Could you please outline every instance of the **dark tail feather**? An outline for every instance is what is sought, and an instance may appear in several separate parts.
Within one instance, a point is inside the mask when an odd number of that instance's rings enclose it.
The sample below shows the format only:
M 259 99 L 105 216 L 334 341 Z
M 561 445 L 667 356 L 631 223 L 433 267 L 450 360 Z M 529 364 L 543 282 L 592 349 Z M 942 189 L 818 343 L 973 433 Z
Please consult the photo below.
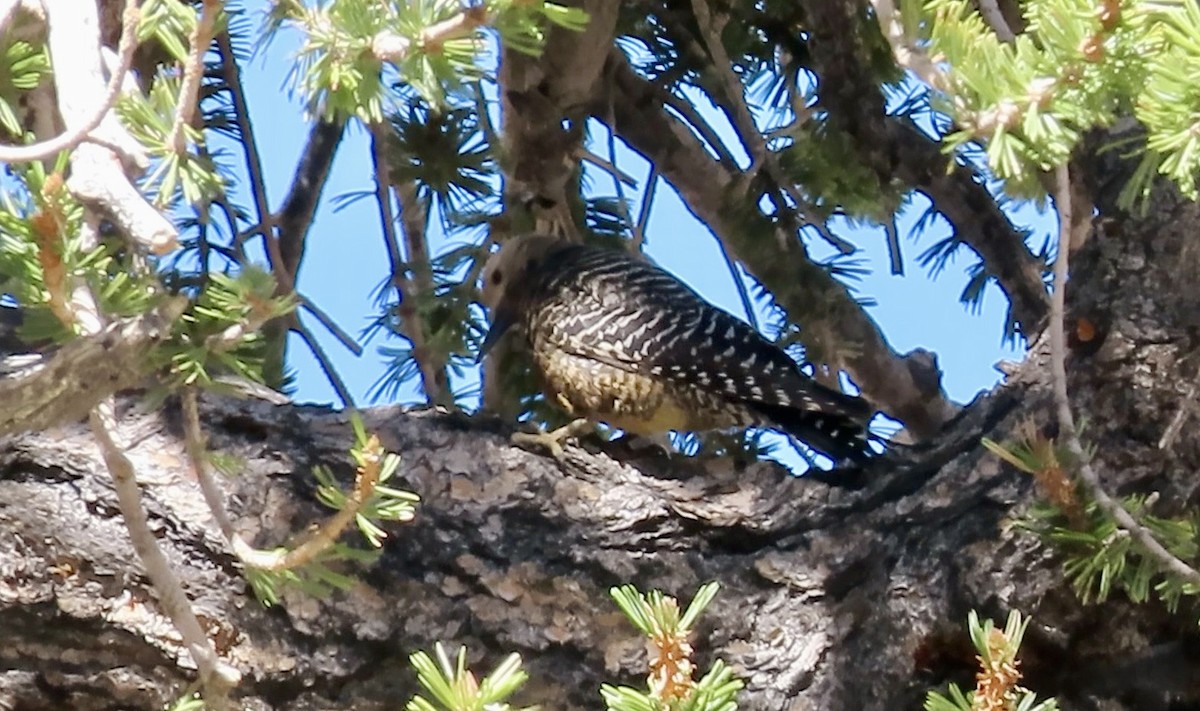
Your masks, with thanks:
M 872 438 L 867 429 L 864 421 L 843 413 L 806 410 L 792 407 L 756 403 L 756 407 L 776 426 L 837 462 L 849 460 L 858 464 L 865 463 L 876 454 L 869 444 Z

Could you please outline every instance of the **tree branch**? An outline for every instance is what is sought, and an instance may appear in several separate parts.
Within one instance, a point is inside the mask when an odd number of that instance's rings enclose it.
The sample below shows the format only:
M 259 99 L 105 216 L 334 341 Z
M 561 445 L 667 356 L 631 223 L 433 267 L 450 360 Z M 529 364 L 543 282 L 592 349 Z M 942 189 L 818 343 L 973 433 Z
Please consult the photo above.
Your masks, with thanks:
M 1010 300 L 1013 316 L 1027 339 L 1032 339 L 1044 326 L 1049 300 L 1042 280 L 1042 263 L 1026 246 L 1022 232 L 1016 230 L 974 172 L 963 165 L 949 164 L 938 143 L 928 138 L 907 120 L 886 115 L 883 97 L 874 72 L 865 60 L 869 53 L 860 33 L 846 30 L 867 22 L 856 2 L 812 0 L 804 4 L 811 26 L 806 46 L 811 53 L 812 67 L 819 77 L 818 104 L 827 110 L 831 126 L 852 136 L 864 163 L 878 175 L 882 185 L 897 180 L 923 191 L 954 228 L 955 237 L 978 253 L 988 274 L 993 275 Z

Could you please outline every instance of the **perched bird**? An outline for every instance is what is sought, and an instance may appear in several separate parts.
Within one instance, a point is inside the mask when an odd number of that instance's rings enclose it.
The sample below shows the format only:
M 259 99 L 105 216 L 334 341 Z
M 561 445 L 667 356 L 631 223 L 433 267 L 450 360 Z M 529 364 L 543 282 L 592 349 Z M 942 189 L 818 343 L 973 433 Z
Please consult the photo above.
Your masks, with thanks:
M 672 275 L 628 252 L 587 246 L 544 235 L 524 235 L 510 239 L 487 261 L 483 273 L 483 303 L 490 310 L 491 326 L 480 351 L 485 354 L 512 326 L 523 332 L 546 393 L 578 421 L 552 433 L 528 438 L 561 453 L 560 440 L 593 419 L 638 435 L 651 436 L 673 430 L 694 431 L 753 426 L 781 429 L 835 460 L 863 460 L 871 455 L 865 424 L 874 411 L 865 400 L 828 388 L 801 372 L 796 362 L 747 323 L 712 305 Z

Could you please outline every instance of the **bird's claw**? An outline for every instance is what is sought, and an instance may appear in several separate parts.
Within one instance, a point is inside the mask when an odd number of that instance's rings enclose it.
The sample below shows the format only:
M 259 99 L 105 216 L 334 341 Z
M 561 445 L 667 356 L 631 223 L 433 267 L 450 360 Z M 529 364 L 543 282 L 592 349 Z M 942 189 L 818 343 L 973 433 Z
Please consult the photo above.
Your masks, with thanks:
M 549 432 L 541 431 L 534 433 L 516 432 L 511 435 L 511 440 L 515 445 L 535 446 L 547 449 L 555 459 L 561 459 L 564 453 L 562 442 L 581 433 L 589 423 L 584 419 L 579 419 Z

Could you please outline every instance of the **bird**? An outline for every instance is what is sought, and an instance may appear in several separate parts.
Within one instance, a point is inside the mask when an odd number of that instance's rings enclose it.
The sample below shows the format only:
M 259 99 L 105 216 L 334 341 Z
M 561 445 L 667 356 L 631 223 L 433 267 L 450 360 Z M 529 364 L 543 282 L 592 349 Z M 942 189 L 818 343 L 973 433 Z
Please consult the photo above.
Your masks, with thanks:
M 486 260 L 482 273 L 481 301 L 490 313 L 490 326 L 480 346 L 481 360 L 510 330 L 522 334 L 546 395 L 576 419 L 551 433 L 513 435 L 546 446 L 556 457 L 562 454 L 561 442 L 596 421 L 650 439 L 670 431 L 704 431 L 755 426 L 783 431 L 838 463 L 848 460 L 861 464 L 874 455 L 866 425 L 875 411 L 866 400 L 823 385 L 803 372 L 796 361 L 746 322 L 708 302 L 678 278 L 631 251 L 576 243 L 559 236 L 531 233 L 510 237 Z

